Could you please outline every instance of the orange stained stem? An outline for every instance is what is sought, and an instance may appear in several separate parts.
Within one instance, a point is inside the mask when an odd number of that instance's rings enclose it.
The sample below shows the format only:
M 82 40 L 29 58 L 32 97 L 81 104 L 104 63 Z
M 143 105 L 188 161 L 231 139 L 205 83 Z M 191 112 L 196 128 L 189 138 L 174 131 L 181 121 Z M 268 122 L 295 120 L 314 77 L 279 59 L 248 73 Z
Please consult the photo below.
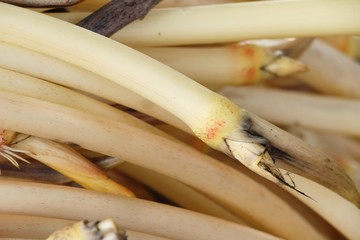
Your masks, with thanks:
M 213 125 L 213 126 L 207 128 L 206 132 L 207 132 L 206 136 L 208 140 L 213 139 L 217 136 L 217 135 L 219 128 L 225 124 L 225 121 L 215 121 Z
M 255 45 L 251 45 L 247 44 L 245 45 L 238 44 L 230 46 L 230 50 L 235 54 L 235 56 L 238 60 L 238 72 L 236 81 L 241 84 L 256 84 L 263 80 L 266 76 L 263 74 L 261 69 L 266 61 L 270 58 L 270 52 L 263 48 Z

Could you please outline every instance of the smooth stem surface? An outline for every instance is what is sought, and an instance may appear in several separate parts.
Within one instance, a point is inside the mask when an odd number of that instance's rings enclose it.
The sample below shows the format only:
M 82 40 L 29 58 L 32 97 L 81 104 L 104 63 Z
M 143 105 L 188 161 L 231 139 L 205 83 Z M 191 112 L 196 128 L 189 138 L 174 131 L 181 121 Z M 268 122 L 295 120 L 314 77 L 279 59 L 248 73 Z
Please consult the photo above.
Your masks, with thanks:
M 123 45 L 88 31 L 47 16 L 0 3 L 0 22 L 1 36 L 0 40 L 44 53 L 87 69 L 134 91 L 161 106 L 181 119 L 195 131 L 200 131 L 200 134 L 207 134 L 202 132 L 204 124 L 214 125 L 210 118 L 214 117 L 209 115 L 209 111 L 220 111 L 225 112 L 223 104 L 224 99 L 183 75 L 156 61 Z
M 230 239 L 236 239 L 240 236 L 251 239 L 276 239 L 276 238 L 264 233 L 226 221 L 185 210 L 156 203 L 141 200 L 118 197 L 113 195 L 96 193 L 91 191 L 51 185 L 2 181 L 0 184 L 0 190 L 9 193 L 1 199 L 0 212 L 11 214 L 33 215 L 45 217 L 52 217 L 77 220 L 86 219 L 104 219 L 110 217 L 114 219 L 116 223 L 125 228 L 160 236 L 167 237 L 177 240 L 187 239 L 214 240 L 221 238 Z
M 356 35 L 360 33 L 360 14 L 360 2 L 356 0 L 294 0 L 292 1 L 271 1 L 253 2 L 181 8 L 157 9 L 150 12 L 144 20 L 135 22 L 114 34 L 113 38 L 125 44 L 135 46 L 155 46 L 178 45 L 207 44 L 229 42 L 235 42 L 246 39 L 323 36 L 328 35 Z
M 234 85 L 257 84 L 265 80 L 273 78 L 279 75 L 286 75 L 295 74 L 299 72 L 303 72 L 306 68 L 301 63 L 294 60 L 282 57 L 288 60 L 287 64 L 283 62 L 279 62 L 273 72 L 269 72 L 272 65 L 275 65 L 276 60 L 280 61 L 278 54 L 263 47 L 250 44 L 233 44 L 219 47 L 170 47 L 138 48 L 138 50 L 179 71 L 207 87 L 216 86 L 220 87 L 229 84 Z
M 111 101 L 117 103 L 127 106 L 154 117 L 188 132 L 191 131 L 183 122 L 162 108 L 130 90 L 91 72 L 68 63 L 49 56 L 7 43 L 0 42 L 0 66 L 7 69 L 49 81 L 61 85 L 87 92 Z
M 284 193 L 275 194 L 255 180 L 191 148 L 149 133 L 130 127 L 126 127 L 124 124 L 71 109 L 22 96 L 1 92 L 0 97 L 0 105 L 4 110 L 4 114 L 0 115 L 0 125 L 5 128 L 45 138 L 54 139 L 61 141 L 70 141 L 88 149 L 125 160 L 153 170 L 180 181 L 202 191 L 241 216 L 255 226 L 285 238 L 296 236 L 300 239 L 309 238 L 326 239 L 327 234 L 334 234 L 323 221 L 298 202 L 294 202 Z M 283 228 L 283 226 L 291 224 L 292 228 Z M 277 221 L 273 220 L 276 215 Z M 62 131 L 53 131 L 58 129 Z
M 164 136 L 168 136 L 168 135 L 154 127 L 126 113 L 99 101 L 67 88 L 34 77 L 28 76 L 23 74 L 0 68 L 0 89 L 6 91 L 16 93 L 22 95 L 40 99 L 46 101 L 66 106 L 101 116 L 118 121 Z

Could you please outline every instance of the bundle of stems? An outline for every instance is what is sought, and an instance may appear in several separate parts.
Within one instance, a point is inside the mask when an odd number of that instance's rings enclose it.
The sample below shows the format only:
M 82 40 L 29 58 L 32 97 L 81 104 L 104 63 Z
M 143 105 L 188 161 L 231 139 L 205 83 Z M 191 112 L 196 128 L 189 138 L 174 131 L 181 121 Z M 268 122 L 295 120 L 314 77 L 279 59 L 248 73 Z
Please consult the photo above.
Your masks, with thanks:
M 90 69 L 95 73 L 124 86 L 140 94 L 169 111 L 187 124 L 198 137 L 212 147 L 228 154 L 240 161 L 249 168 L 266 178 L 292 190 L 294 188 L 285 181 L 282 175 L 278 170 L 263 144 L 273 135 L 274 128 L 269 129 L 263 121 L 259 129 L 263 134 L 271 133 L 265 139 L 249 135 L 247 131 L 252 127 L 251 122 L 254 116 L 239 108 L 227 99 L 222 97 L 194 82 L 183 75 L 129 48 L 110 40 L 49 17 L 9 6 L 4 5 L 1 9 L 5 14 L 1 14 L 2 22 L 13 21 L 17 27 L 11 28 L 6 24 L 0 29 L 5 33 L 13 33 L 1 35 L 1 40 L 38 51 L 63 60 L 83 68 Z M 358 204 L 360 197 L 348 177 L 332 162 L 331 172 L 335 171 L 339 182 L 343 182 L 342 186 L 330 184 L 328 186 L 337 191 L 346 198 Z M 301 151 L 292 151 L 292 156 L 296 157 L 298 161 L 302 161 Z M 28 31 L 26 24 L 30 22 L 38 27 Z M 289 153 L 289 149 L 284 150 L 284 144 L 276 144 L 279 149 Z M 326 157 L 317 161 L 321 165 L 330 160 Z M 61 41 L 56 36 L 60 32 L 67 41 Z M 122 62 L 122 69 L 118 68 L 117 63 Z M 181 98 L 173 95 L 174 91 Z M 34 41 L 26 41 L 29 37 Z M 73 44 L 81 41 L 81 45 Z M 294 152 L 301 156 L 293 156 Z M 264 126 L 269 131 L 263 131 Z M 81 39 L 88 39 L 85 43 Z M 194 103 L 189 106 L 188 101 Z
M 1 181 L 0 186 L 1 190 L 9 193 L 1 199 L 1 212 L 8 214 L 31 215 L 36 216 L 74 220 L 89 219 L 103 219 L 112 214 L 114 221 L 125 229 L 129 229 L 147 234 L 164 237 L 172 239 L 217 239 L 221 238 L 232 239 L 236 239 L 240 236 L 251 239 L 278 239 L 272 236 L 244 226 L 185 210 L 151 202 L 134 199 L 124 198 L 113 195 L 105 194 L 73 188 L 50 185 L 21 182 Z M 38 205 L 39 196 L 45 196 L 50 196 L 42 199 L 42 205 Z M 26 203 L 22 199 L 27 199 Z M 58 209 L 63 209 L 59 213 Z
M 329 94 L 352 98 L 360 98 L 360 86 L 359 82 L 360 70 L 360 65 L 353 59 L 326 43 L 318 39 L 316 39 L 304 53 L 300 58 L 311 70 L 307 73 L 301 74 L 298 77 L 314 88 L 321 92 Z
M 360 101 L 332 96 L 319 95 L 308 93 L 295 92 L 258 87 L 240 87 L 230 86 L 222 89 L 219 92 L 247 109 L 272 122 L 281 125 L 305 127 L 318 130 L 336 133 L 340 133 L 352 136 L 360 136 L 360 129 L 357 123 L 360 121 Z
M 8 132 L 14 131 L 32 135 L 26 139 L 20 133 L 13 143 L 2 136 L 0 152 L 16 156 L 15 151 L 20 151 L 44 162 L 90 188 L 97 185 L 98 180 L 109 182 L 106 175 L 89 181 L 83 178 L 91 175 L 75 174 L 62 165 L 67 164 L 64 158 L 70 159 L 71 166 L 95 166 L 64 144 L 70 142 L 98 153 L 119 158 L 152 170 L 159 181 L 175 178 L 169 185 L 189 190 L 180 184 L 187 184 L 198 191 L 204 192 L 209 199 L 225 208 L 216 214 L 221 218 L 228 218 L 235 222 L 240 218 L 253 227 L 284 238 L 327 239 L 331 237 L 357 239 L 360 233 L 354 225 L 349 226 L 340 215 L 345 215 L 357 225 L 360 221 L 358 209 L 360 198 L 355 186 L 339 165 L 325 154 L 255 115 L 239 107 L 231 101 L 207 89 L 178 72 L 117 42 L 48 16 L 0 3 L 0 47 L 8 51 L 9 57 L 0 57 L 1 68 L 0 106 L 4 112 L 0 117 L 0 126 Z M 141 22 L 136 22 L 113 36 L 130 45 L 149 46 L 234 42 L 240 39 L 286 36 L 305 36 L 358 33 L 360 29 L 354 22 L 360 20 L 356 13 L 360 6 L 357 0 L 342 1 L 334 0 L 313 2 L 305 0 L 287 2 L 277 1 L 262 3 L 226 4 L 215 6 L 163 9 L 154 10 Z M 177 239 L 209 239 L 208 232 L 212 238 L 236 239 L 240 234 L 252 238 L 274 238 L 265 234 L 234 224 L 172 209 L 134 199 L 117 198 L 113 195 L 58 187 L 8 181 L 0 184 L 4 191 L 15 193 L 2 199 L 0 206 L 14 203 L 10 209 L 1 208 L 1 212 L 12 214 L 31 215 L 72 220 L 89 219 L 103 219 L 112 215 L 119 224 L 142 233 Z M 211 147 L 238 160 L 251 170 L 291 192 L 296 198 L 232 162 L 229 166 L 186 146 L 173 138 L 98 101 L 45 81 L 64 85 L 115 102 L 150 111 L 146 104 L 160 110 L 155 115 L 184 130 L 191 132 Z M 251 64 L 255 64 L 257 73 L 281 73 L 285 58 L 264 55 L 255 53 L 256 60 L 244 68 L 251 69 Z M 181 38 L 172 31 L 177 25 L 179 12 L 183 20 L 185 15 L 194 23 L 187 30 L 197 31 L 189 38 Z M 258 17 L 243 34 L 231 26 L 239 27 L 241 22 L 231 17 L 234 12 L 252 20 L 250 14 Z M 316 19 L 310 27 L 302 28 L 299 19 L 304 9 Z M 60 204 L 55 200 L 60 196 L 76 202 L 69 211 L 57 211 L 65 208 L 66 201 Z M 89 77 L 95 84 L 66 77 L 66 73 L 74 73 L 79 78 Z M 43 70 L 44 66 L 28 59 L 50 60 L 51 69 Z M 120 203 L 125 215 L 114 214 L 115 202 Z M 31 207 L 20 204 L 19 191 L 22 198 L 29 199 Z M 260 23 L 267 27 L 265 31 L 250 31 Z M 335 9 L 343 17 L 333 21 L 331 13 Z M 46 196 L 42 198 L 43 209 L 35 208 L 39 201 L 35 195 Z M 131 35 L 146 25 L 150 31 L 142 30 L 144 35 Z M 155 211 L 159 221 L 145 222 Z M 289 170 L 317 181 L 321 186 L 296 174 L 290 175 Z M 215 20 L 211 27 L 211 33 L 203 21 Z M 16 64 L 20 56 L 28 56 L 22 64 Z M 292 21 L 284 21 L 286 14 L 293 14 Z M 107 184 L 101 183 L 98 189 L 104 188 L 109 193 Z M 180 218 L 183 223 L 169 228 L 167 224 L 176 224 Z M 271 21 L 263 14 L 270 9 Z M 341 207 L 333 211 L 327 210 L 334 205 Z M 188 191 L 192 196 L 202 198 L 193 191 Z M 282 227 L 290 223 L 293 227 L 289 230 Z M 105 200 L 110 206 L 97 205 Z M 232 212 L 235 216 L 225 215 L 226 211 Z M 320 5 L 322 11 L 321 18 L 318 17 Z M 170 191 L 160 185 L 159 190 Z M 195 227 L 203 231 L 190 231 Z M 143 37 L 154 33 L 155 37 Z M 126 92 L 125 96 L 119 97 L 121 92 Z M 83 204 L 84 199 L 93 200 Z M 219 18 L 213 18 L 214 11 Z M 161 29 L 155 29 L 153 22 Z M 88 209 L 98 209 L 95 213 Z M 140 217 L 140 212 L 148 218 Z M 151 184 L 158 187 L 156 182 Z
M 126 162 L 125 162 L 116 167 L 115 171 L 119 171 L 143 183 L 153 189 L 178 205 L 187 209 L 217 217 L 244 225 L 249 225 L 237 215 L 233 214 L 227 209 L 218 204 L 217 202 L 210 199 L 200 192 L 174 179 L 142 167 Z
M 0 42 L 0 49 L 3 54 L 0 55 L 0 66 L 10 70 L 28 75 L 71 88 L 80 90 L 113 102 L 127 106 L 154 117 L 175 126 L 188 132 L 191 131 L 184 123 L 172 114 L 141 96 L 117 84 L 91 72 L 68 63 L 48 56 L 43 54 L 10 44 Z M 43 94 L 40 96 L 46 96 L 49 94 Z M 21 83 L 18 87 L 22 87 Z M 92 107 L 87 109 L 94 109 Z
M 85 148 L 111 156 L 115 156 L 161 173 L 179 180 L 191 186 L 204 192 L 225 206 L 229 207 L 232 212 L 239 214 L 247 221 L 260 228 L 286 238 L 294 235 L 295 230 L 297 236 L 321 238 L 326 224 L 311 222 L 319 219 L 298 202 L 293 204 L 286 196 L 273 193 L 268 189 L 245 175 L 200 153 L 195 150 L 162 137 L 139 130 L 129 126 L 125 128 L 124 124 L 86 113 L 23 96 L 1 92 L 1 105 L 5 110 L 6 114 L 2 115 L 0 121 L 1 125 L 9 129 L 16 129 L 20 132 L 65 142 L 71 141 Z M 283 224 L 288 224 L 291 219 L 293 226 L 291 229 L 283 228 Z M 50 129 L 62 129 L 62 131 L 54 131 Z M 262 196 L 266 195 L 267 202 Z M 275 214 L 277 221 L 273 221 Z M 270 205 L 278 207 L 273 209 Z M 295 207 L 300 209 L 296 212 Z M 256 193 L 252 189 L 257 189 Z M 142 148 L 138 146 L 147 146 Z M 92 129 L 91 133 L 88 129 Z M 96 140 L 93 136 L 97 136 Z

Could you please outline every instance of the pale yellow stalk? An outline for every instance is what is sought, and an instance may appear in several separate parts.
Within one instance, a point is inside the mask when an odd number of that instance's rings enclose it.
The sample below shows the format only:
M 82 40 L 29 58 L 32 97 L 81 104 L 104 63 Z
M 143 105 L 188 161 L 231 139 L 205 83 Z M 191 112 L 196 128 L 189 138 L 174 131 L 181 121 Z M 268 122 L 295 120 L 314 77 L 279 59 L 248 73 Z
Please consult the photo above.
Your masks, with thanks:
M 0 89 L 6 91 L 43 100 L 54 103 L 81 110 L 118 121 L 164 136 L 167 136 L 163 132 L 152 126 L 128 114 L 113 107 L 74 91 L 46 81 L 8 70 L 0 68 Z M 83 84 L 85 85 L 87 81 L 92 79 L 80 79 L 84 80 Z M 59 75 L 59 79 L 67 75 Z M 50 68 L 48 71 L 54 72 Z M 44 74 L 40 76 L 47 76 Z
M 356 23 L 360 22 L 360 3 L 356 0 L 294 0 L 292 1 L 273 1 L 240 3 L 182 8 L 164 9 L 155 9 L 150 12 L 143 21 L 134 22 L 115 34 L 113 38 L 128 45 L 137 46 L 154 46 L 181 45 L 229 42 L 234 42 L 246 39 L 323 36 L 328 35 L 355 35 L 360 33 L 360 26 Z M 303 17 L 306 11 L 306 18 Z
M 273 193 L 266 187 L 260 184 L 261 179 L 254 180 L 239 172 L 204 155 L 193 149 L 153 134 L 141 131 L 117 122 L 61 106 L 9 93 L 1 92 L 0 97 L 0 105 L 4 112 L 0 117 L 0 125 L 5 128 L 50 139 L 56 139 L 60 141 L 70 141 L 88 149 L 108 155 L 117 157 L 153 170 L 180 181 L 202 191 L 241 216 L 255 226 L 285 238 L 292 238 L 297 237 L 301 239 L 307 238 L 326 239 L 329 229 L 326 223 L 298 202 L 294 202 L 281 192 Z M 289 223 L 293 228 L 282 228 Z
M 307 69 L 301 63 L 283 56 L 280 58 L 278 53 L 270 51 L 261 47 L 249 44 L 235 44 L 218 47 L 167 47 L 145 48 L 136 49 L 163 63 L 175 69 L 198 82 L 207 87 L 211 86 L 240 85 L 257 84 L 277 76 L 284 76 L 304 71 Z
M 299 59 L 308 66 L 311 71 L 307 73 L 299 75 L 298 77 L 319 91 L 330 94 L 354 98 L 360 98 L 360 86 L 359 82 L 360 70 L 360 65 L 353 59 L 326 43 L 320 40 L 315 40 Z
M 83 91 L 132 108 L 161 120 L 177 127 L 187 132 L 191 131 L 183 122 L 162 108 L 130 90 L 91 72 L 68 63 L 46 55 L 10 44 L 0 42 L 0 66 L 7 69 L 49 81 L 54 83 Z M 90 109 L 96 109 L 94 106 Z
M 236 42 L 242 40 L 270 38 L 301 37 L 312 37 L 319 36 L 360 34 L 359 17 L 360 3 L 356 0 L 295 0 L 291 1 L 278 1 L 254 2 L 188 7 L 160 9 L 153 9 L 143 20 L 134 22 L 114 34 L 112 38 L 127 45 L 136 46 L 158 46 L 204 44 Z M 67 13 L 52 15 L 74 23 L 79 21 L 91 13 Z M 305 19 L 303 13 L 308 13 Z
M 79 220 L 84 219 L 104 219 L 109 217 L 113 218 L 115 222 L 124 228 L 149 234 L 181 240 L 186 239 L 212 240 L 223 238 L 230 240 L 236 239 L 240 236 L 251 239 L 278 239 L 270 235 L 233 223 L 178 208 L 168 206 L 152 202 L 121 197 L 73 188 L 50 185 L 27 183 L 23 183 L 2 181 L 0 184 L 0 191 L 8 193 L 0 199 L 0 211 L 9 214 L 34 215 L 45 217 Z

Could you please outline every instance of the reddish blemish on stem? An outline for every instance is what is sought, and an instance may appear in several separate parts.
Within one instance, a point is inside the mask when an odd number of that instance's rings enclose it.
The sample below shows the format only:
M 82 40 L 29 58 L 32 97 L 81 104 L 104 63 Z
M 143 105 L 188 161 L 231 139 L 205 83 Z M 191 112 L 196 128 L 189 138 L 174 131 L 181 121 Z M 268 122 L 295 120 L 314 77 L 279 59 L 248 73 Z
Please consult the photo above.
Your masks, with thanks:
M 207 139 L 214 139 L 216 136 L 218 132 L 219 128 L 225 124 L 225 121 L 216 121 L 215 123 L 214 121 L 214 126 L 210 127 L 208 127 L 206 133 L 207 131 Z
M 254 58 L 255 56 L 255 52 L 253 46 L 244 46 L 243 51 L 244 51 L 244 55 L 248 58 L 251 59 L 249 58 Z

